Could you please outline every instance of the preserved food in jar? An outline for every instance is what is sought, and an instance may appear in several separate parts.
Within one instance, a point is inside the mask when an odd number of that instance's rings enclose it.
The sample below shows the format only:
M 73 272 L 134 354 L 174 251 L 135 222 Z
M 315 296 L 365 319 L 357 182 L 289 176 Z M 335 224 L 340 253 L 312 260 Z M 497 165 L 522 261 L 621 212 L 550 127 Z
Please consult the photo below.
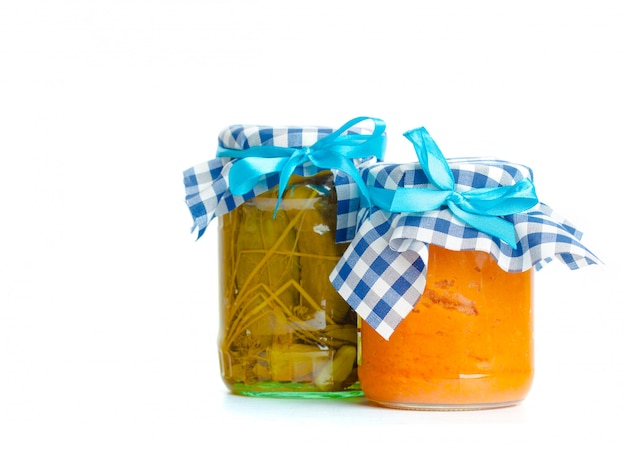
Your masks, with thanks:
M 397 164 L 377 163 L 364 168 L 361 175 L 371 195 L 373 207 L 360 209 L 356 234 L 330 275 L 331 282 L 362 320 L 358 378 L 366 398 L 383 406 L 411 409 L 483 409 L 517 404 L 527 396 L 533 379 L 533 272 L 552 260 L 560 260 L 572 270 L 598 263 L 599 259 L 580 243 L 582 233 L 537 199 L 530 168 L 523 165 L 489 158 L 445 158 L 424 127 L 403 133 L 415 146 L 418 163 Z
M 330 284 L 327 277 L 348 244 L 335 244 L 336 218 L 336 198 L 331 172 L 325 171 L 310 177 L 292 176 L 288 187 L 277 208 L 278 187 L 251 199 L 220 217 L 220 310 L 221 316 L 219 342 L 220 362 L 223 381 L 233 393 L 252 396 L 346 397 L 363 395 L 357 379 L 356 315 Z
M 387 341 L 364 321 L 361 328 L 362 351 L 359 369 L 359 377 L 365 396 L 372 401 L 390 407 L 416 409 L 474 409 L 498 407 L 516 404 L 525 398 L 530 389 L 533 376 L 533 345 L 532 270 L 514 273 L 503 271 L 491 255 L 480 251 L 454 251 L 430 244 L 425 291 L 413 310 L 400 324 Z

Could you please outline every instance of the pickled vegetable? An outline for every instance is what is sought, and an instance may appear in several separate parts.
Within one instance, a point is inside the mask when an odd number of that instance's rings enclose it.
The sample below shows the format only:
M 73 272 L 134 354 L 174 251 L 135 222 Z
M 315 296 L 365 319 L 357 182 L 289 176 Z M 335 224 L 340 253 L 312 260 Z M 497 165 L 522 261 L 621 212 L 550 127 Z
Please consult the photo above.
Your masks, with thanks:
M 277 189 L 273 189 L 245 203 L 221 218 L 221 301 L 220 358 L 223 380 L 233 392 L 248 395 L 353 396 L 362 394 L 357 381 L 356 346 L 357 336 L 356 315 L 334 289 L 327 278 L 348 244 L 335 244 L 336 216 L 336 202 L 331 174 L 326 172 L 314 177 L 293 177 L 276 211 Z
M 296 247 L 296 235 L 293 227 L 288 228 L 289 220 L 284 210 L 279 210 L 273 219 L 273 210 L 265 210 L 254 204 L 245 204 L 240 207 L 241 224 L 236 239 L 236 251 L 239 256 L 237 269 L 235 273 L 235 283 L 239 299 L 249 298 L 245 301 L 238 301 L 239 308 L 235 312 L 238 326 L 235 330 L 244 328 L 259 339 L 259 343 L 263 345 L 271 344 L 275 327 L 285 321 L 285 312 L 296 305 L 299 296 L 298 291 L 290 282 L 299 277 L 299 268 Z M 265 308 L 266 303 L 282 305 L 280 307 Z M 246 334 L 240 334 L 240 338 L 247 340 Z M 236 339 L 233 344 L 239 343 Z
M 316 375 L 314 381 L 315 385 L 322 390 L 331 390 L 340 386 L 345 379 L 349 377 L 353 370 L 354 365 L 356 361 L 356 356 L 357 352 L 355 347 L 350 345 L 346 345 L 337 350 L 332 360 L 329 360 Z
M 311 207 L 304 209 L 303 213 L 299 215 L 297 226 L 300 231 L 298 235 L 298 244 L 300 255 L 301 276 L 300 283 L 303 289 L 319 307 L 324 309 L 329 320 L 336 322 L 343 321 L 350 309 L 349 305 L 338 293 L 327 278 L 329 274 L 349 244 L 335 244 L 336 214 L 336 208 L 331 206 L 332 199 L 329 193 L 320 192 L 314 186 L 299 184 L 289 190 L 286 200 L 316 198 Z M 289 209 L 288 214 L 295 220 L 297 215 L 297 210 Z

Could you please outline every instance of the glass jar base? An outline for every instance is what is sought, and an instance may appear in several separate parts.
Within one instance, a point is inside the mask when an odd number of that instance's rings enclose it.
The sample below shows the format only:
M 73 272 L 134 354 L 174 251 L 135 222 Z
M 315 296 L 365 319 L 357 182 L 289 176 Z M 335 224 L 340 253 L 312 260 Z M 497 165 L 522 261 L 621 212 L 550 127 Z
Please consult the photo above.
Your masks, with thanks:
M 522 400 L 496 403 L 464 404 L 432 404 L 410 403 L 391 402 L 381 401 L 376 401 L 370 399 L 370 401 L 383 407 L 397 409 L 421 411 L 474 411 L 512 407 L 518 405 L 522 402 Z
M 306 384 L 278 382 L 264 382 L 252 385 L 238 384 L 227 385 L 230 390 L 233 394 L 244 396 L 253 397 L 284 398 L 310 398 L 314 399 L 327 398 L 349 398 L 362 397 L 363 393 L 358 383 L 346 389 L 337 391 L 322 391 L 310 386 Z

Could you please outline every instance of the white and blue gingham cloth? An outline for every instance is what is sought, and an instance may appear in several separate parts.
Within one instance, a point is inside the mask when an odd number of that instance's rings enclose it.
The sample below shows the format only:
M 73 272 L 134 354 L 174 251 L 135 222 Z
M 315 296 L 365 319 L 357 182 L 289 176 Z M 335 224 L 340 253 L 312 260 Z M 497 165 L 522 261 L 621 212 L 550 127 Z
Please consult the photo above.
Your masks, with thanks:
M 231 192 L 228 175 L 231 168 L 238 159 L 229 157 L 218 157 L 192 167 L 184 171 L 185 199 L 193 219 L 192 231 L 198 230 L 197 238 L 201 237 L 212 220 L 234 209 L 248 200 L 257 196 L 278 185 L 279 181 L 279 173 L 273 173 L 262 177 L 252 190 L 242 195 L 236 195 Z M 312 146 L 321 139 L 330 135 L 336 129 L 325 127 L 297 127 L 289 126 L 281 127 L 246 125 L 234 125 L 224 129 L 218 136 L 218 148 L 233 150 L 245 150 L 255 147 L 272 146 L 288 148 L 303 148 Z M 347 242 L 354 236 L 358 211 L 361 203 L 359 189 L 355 181 L 341 171 L 332 169 L 338 202 L 337 229 L 336 238 L 338 242 Z M 309 161 L 295 168 L 294 173 L 303 176 L 313 176 L 322 170 Z M 377 161 L 375 157 L 352 159 L 356 167 L 364 167 Z M 357 135 L 366 134 L 370 131 L 363 128 L 351 127 L 341 135 Z
M 571 223 L 559 217 L 545 204 L 539 203 L 527 211 L 503 217 L 513 223 L 518 240 L 516 249 L 495 238 L 461 222 L 445 207 L 430 211 L 416 213 L 412 212 L 392 213 L 376 207 L 359 210 L 357 233 L 330 276 L 332 284 L 353 309 L 384 338 L 388 339 L 402 320 L 411 312 L 424 291 L 428 264 L 428 247 L 432 244 L 455 250 L 479 250 L 492 254 L 504 271 L 519 272 L 534 268 L 538 270 L 546 263 L 554 259 L 560 260 L 572 269 L 599 263 L 599 259 L 579 242 L 583 235 Z M 455 190 L 459 192 L 486 187 L 510 186 L 526 177 L 532 179 L 532 171 L 524 166 L 502 161 L 472 159 L 447 159 L 455 180 Z M 432 188 L 419 163 L 403 164 L 378 163 L 364 169 L 362 173 L 367 185 L 392 190 L 402 187 Z

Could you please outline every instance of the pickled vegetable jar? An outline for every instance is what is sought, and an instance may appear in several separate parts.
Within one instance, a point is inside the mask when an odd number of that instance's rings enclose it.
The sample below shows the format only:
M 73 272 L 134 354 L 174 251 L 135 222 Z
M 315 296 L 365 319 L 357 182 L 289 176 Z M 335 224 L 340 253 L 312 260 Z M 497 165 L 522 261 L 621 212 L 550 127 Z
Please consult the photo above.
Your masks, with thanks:
M 357 379 L 356 348 L 357 338 L 356 315 L 330 284 L 328 276 L 347 245 L 335 243 L 336 197 L 330 173 L 326 172 L 317 176 L 290 183 L 274 216 L 277 200 L 277 188 L 273 189 L 247 202 L 220 218 L 221 302 L 220 359 L 223 379 L 234 392 L 249 395 L 293 395 L 346 396 L 361 394 Z
M 599 263 L 598 258 L 580 243 L 581 232 L 537 200 L 530 169 L 522 165 L 494 159 L 468 158 L 446 159 L 425 129 L 419 128 L 404 134 L 415 146 L 418 162 L 397 164 L 378 163 L 361 170 L 373 205 L 360 210 L 357 232 L 330 275 L 331 283 L 361 318 L 358 376 L 365 396 L 374 403 L 393 408 L 451 410 L 502 407 L 520 403 L 529 393 L 533 377 L 533 275 L 547 262 L 558 259 L 572 269 Z
M 329 276 L 355 231 L 356 217 L 365 193 L 359 169 L 382 159 L 385 146 L 384 123 L 378 119 L 356 118 L 337 129 L 314 127 L 267 127 L 235 125 L 221 131 L 216 159 L 189 169 L 185 174 L 187 201 L 200 237 L 214 216 L 219 220 L 219 300 L 220 324 L 218 346 L 222 380 L 232 393 L 251 396 L 294 397 L 350 397 L 363 395 L 357 376 L 357 339 L 356 314 L 330 283 Z M 358 126 L 364 121 L 373 121 L 373 129 Z

